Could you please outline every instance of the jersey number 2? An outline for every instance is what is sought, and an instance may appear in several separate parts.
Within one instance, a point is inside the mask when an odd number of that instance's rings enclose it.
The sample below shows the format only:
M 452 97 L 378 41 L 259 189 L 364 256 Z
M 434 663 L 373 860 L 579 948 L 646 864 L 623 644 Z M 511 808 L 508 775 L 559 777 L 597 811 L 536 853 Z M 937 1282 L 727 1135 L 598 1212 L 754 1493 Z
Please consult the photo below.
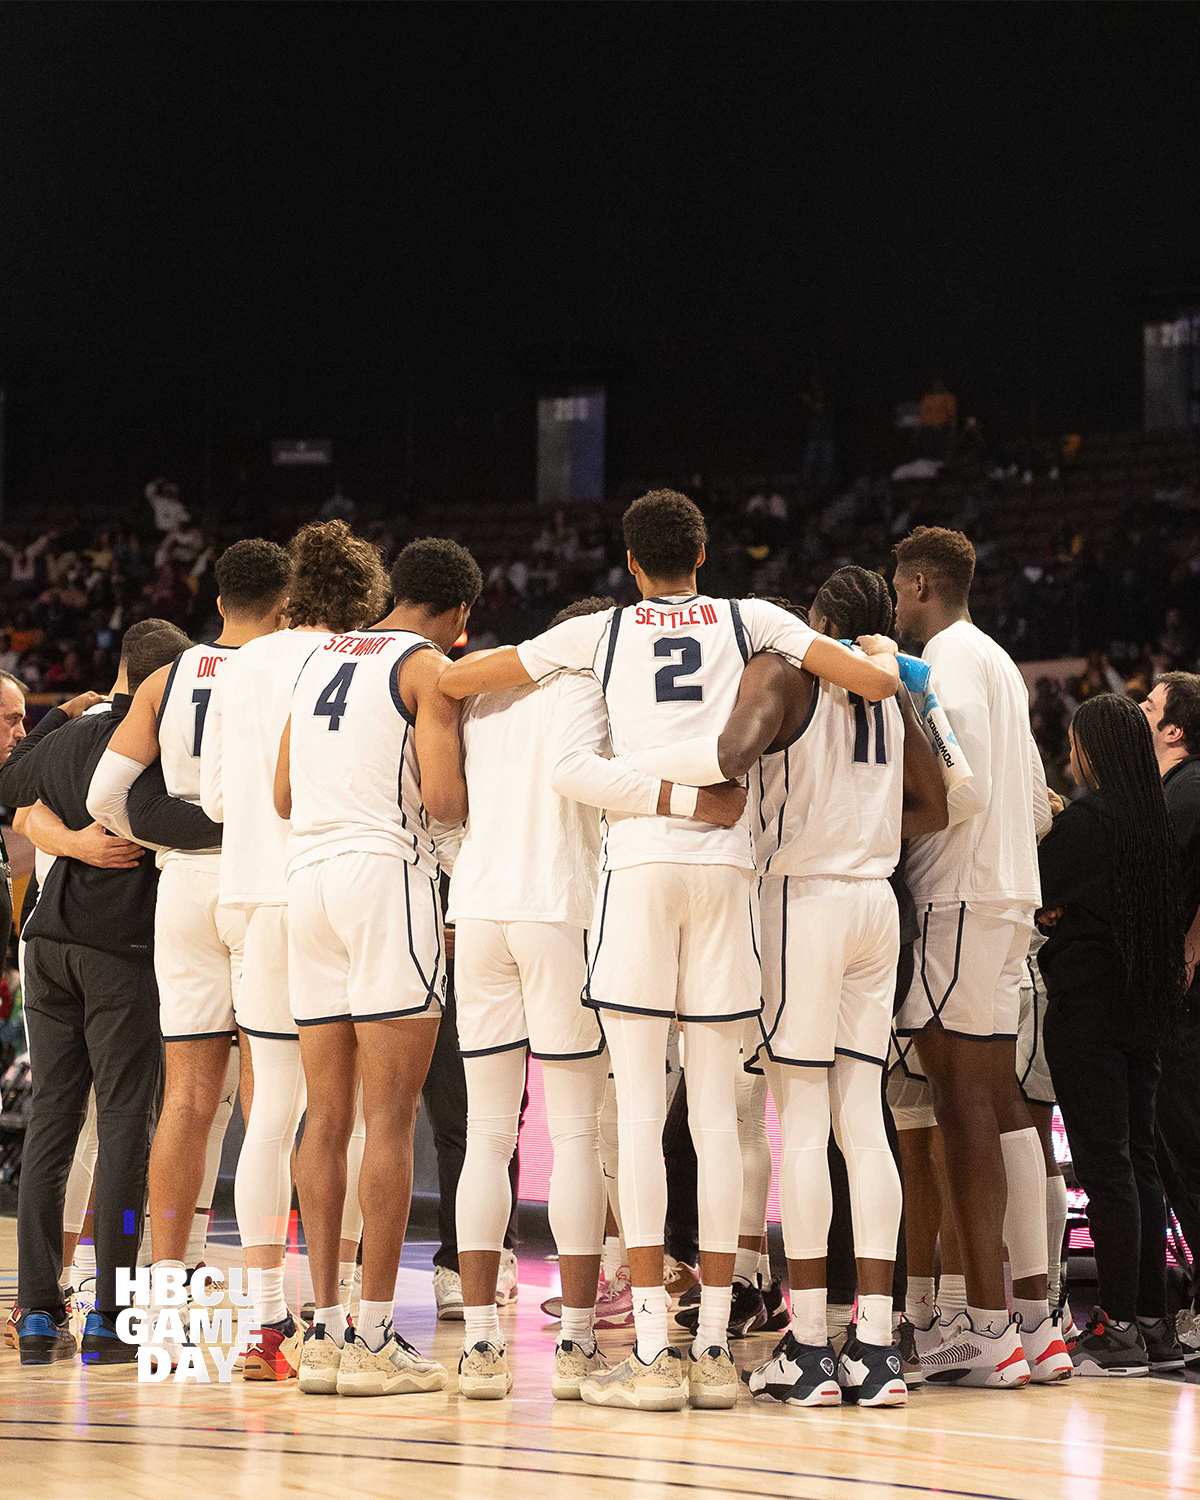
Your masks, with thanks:
M 193 689 L 192 701 L 195 706 L 193 740 L 191 753 L 193 758 L 198 758 L 201 753 L 202 739 L 205 721 L 212 689 Z
M 869 764 L 873 758 L 870 753 L 871 721 L 867 706 L 861 696 L 851 693 L 849 697 L 854 709 L 855 725 L 855 741 L 853 759 L 855 764 Z M 874 712 L 874 764 L 887 765 L 887 750 L 883 702 L 877 702 L 872 705 Z
M 698 683 L 680 683 L 679 678 L 696 674 L 701 669 L 702 655 L 700 642 L 693 637 L 661 638 L 654 643 L 655 657 L 678 657 L 676 661 L 659 669 L 655 674 L 656 702 L 703 701 L 703 686 Z
M 357 665 L 357 662 L 343 663 L 318 697 L 314 709 L 314 716 L 326 716 L 329 721 L 327 727 L 329 731 L 339 731 L 341 717 L 345 714 L 347 694 Z

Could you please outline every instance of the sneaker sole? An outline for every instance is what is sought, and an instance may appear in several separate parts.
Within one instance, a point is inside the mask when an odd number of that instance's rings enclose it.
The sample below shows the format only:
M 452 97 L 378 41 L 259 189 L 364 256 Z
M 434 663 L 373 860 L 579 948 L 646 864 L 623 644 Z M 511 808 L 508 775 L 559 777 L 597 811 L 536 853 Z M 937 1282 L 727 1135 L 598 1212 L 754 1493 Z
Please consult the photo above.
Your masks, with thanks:
M 518 1293 L 515 1289 L 510 1293 L 503 1293 L 497 1292 L 495 1299 L 495 1303 L 498 1308 L 503 1308 L 515 1305 L 518 1299 Z
M 446 1373 L 442 1371 L 424 1377 L 411 1372 L 401 1373 L 388 1377 L 379 1372 L 367 1371 L 344 1375 L 339 1372 L 336 1384 L 336 1395 L 350 1397 L 362 1397 L 430 1393 L 442 1390 L 447 1383 Z
M 649 1411 L 680 1411 L 688 1405 L 688 1389 L 682 1384 L 677 1390 L 660 1388 L 652 1392 L 615 1388 L 608 1391 L 596 1392 L 585 1383 L 581 1387 L 580 1396 L 585 1404 Z
M 842 1387 L 842 1398 L 845 1404 L 861 1406 L 865 1408 L 888 1407 L 899 1407 L 907 1404 L 908 1388 L 903 1380 L 892 1381 L 873 1395 L 865 1397 L 859 1395 L 863 1387 Z
M 694 1409 L 728 1409 L 736 1406 L 738 1391 L 737 1384 L 731 1386 L 691 1388 L 689 1392 L 689 1404 Z
M 1017 1389 L 1029 1385 L 1033 1380 L 1027 1364 L 1024 1373 L 1005 1371 L 986 1371 L 971 1369 L 932 1372 L 926 1374 L 926 1383 L 933 1385 L 951 1385 L 981 1389 Z
M 1183 1357 L 1164 1361 L 1156 1361 L 1152 1360 L 1149 1367 L 1152 1372 L 1171 1370 L 1176 1370 L 1185 1368 L 1187 1361 Z
M 510 1373 L 504 1376 L 466 1378 L 458 1376 L 458 1391 L 460 1396 L 470 1400 L 501 1400 L 510 1395 L 513 1387 L 513 1377 Z
M 244 1361 L 242 1367 L 242 1378 L 247 1381 L 280 1383 L 298 1378 L 298 1370 L 283 1357 L 280 1362 L 272 1363 L 260 1356 L 250 1355 Z
M 829 1382 L 813 1389 L 807 1396 L 802 1397 L 795 1395 L 795 1386 L 768 1385 L 756 1390 L 751 1386 L 751 1393 L 754 1398 L 769 1398 L 779 1403 L 803 1407 L 834 1406 L 842 1404 L 842 1395 L 840 1387 L 835 1383 Z
M 65 1359 L 73 1359 L 76 1352 L 74 1345 L 69 1349 L 55 1347 L 55 1343 L 47 1340 L 44 1345 L 36 1345 L 28 1347 L 29 1341 L 17 1346 L 22 1365 L 47 1365 Z
M 1076 1369 L 1068 1354 L 1063 1363 L 1064 1356 L 1058 1356 L 1054 1363 L 1037 1366 L 1031 1365 L 1031 1384 L 1042 1384 L 1061 1383 L 1071 1379 Z
M 445 1306 L 439 1306 L 436 1315 L 438 1321 L 464 1321 L 464 1315 L 463 1304 L 452 1304 Z
M 298 1377 L 299 1389 L 303 1394 L 334 1395 L 338 1393 L 338 1370 L 315 1372 L 306 1370 L 302 1367 Z
M 758 1313 L 747 1319 L 740 1320 L 736 1323 L 731 1321 L 727 1328 L 727 1337 L 732 1338 L 744 1338 L 759 1332 L 767 1331 L 767 1319 Z
M 1148 1365 L 1120 1366 L 1102 1366 L 1087 1357 L 1074 1365 L 1075 1374 L 1084 1378 L 1102 1377 L 1115 1378 L 1135 1378 L 1141 1376 L 1146 1376 L 1150 1373 Z
M 100 1350 L 80 1350 L 81 1359 L 84 1365 L 91 1367 L 98 1365 L 107 1366 L 129 1366 L 137 1364 L 137 1351 L 121 1344 L 116 1351 Z M 177 1368 L 173 1361 L 171 1369 Z
M 582 1400 L 582 1389 L 583 1381 L 587 1377 L 583 1377 L 578 1380 L 557 1380 L 552 1378 L 551 1389 L 552 1396 L 555 1400 L 572 1401 Z

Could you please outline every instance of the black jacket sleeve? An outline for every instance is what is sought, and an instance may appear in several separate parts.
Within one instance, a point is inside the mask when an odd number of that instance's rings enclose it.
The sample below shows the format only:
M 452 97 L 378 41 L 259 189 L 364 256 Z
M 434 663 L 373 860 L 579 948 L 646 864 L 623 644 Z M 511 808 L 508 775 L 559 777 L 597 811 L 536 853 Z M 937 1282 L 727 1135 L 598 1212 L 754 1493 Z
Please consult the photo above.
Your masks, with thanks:
M 1103 828 L 1098 812 L 1085 802 L 1070 804 L 1057 818 L 1038 847 L 1043 910 L 1052 910 L 1063 907 L 1090 887 L 1108 862 Z
M 224 825 L 211 821 L 199 806 L 173 797 L 167 791 L 160 760 L 156 760 L 140 775 L 128 794 L 126 808 L 131 830 L 135 837 L 168 848 L 190 850 L 207 850 L 220 847 Z
M 53 733 L 71 721 L 61 709 L 53 708 L 46 713 L 31 732 L 16 745 L 0 770 L 0 803 L 15 809 L 30 806 L 38 800 L 42 758 L 38 750 Z

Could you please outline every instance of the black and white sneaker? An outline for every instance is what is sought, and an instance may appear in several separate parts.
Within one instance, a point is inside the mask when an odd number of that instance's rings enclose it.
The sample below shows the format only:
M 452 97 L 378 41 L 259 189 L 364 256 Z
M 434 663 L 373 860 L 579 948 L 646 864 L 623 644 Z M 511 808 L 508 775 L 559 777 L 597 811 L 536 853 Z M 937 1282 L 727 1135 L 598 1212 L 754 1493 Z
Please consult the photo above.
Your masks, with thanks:
M 766 1319 L 761 1331 L 766 1332 L 780 1332 L 789 1327 L 790 1321 L 790 1312 L 782 1291 L 781 1279 L 777 1276 L 761 1288 Z
M 1081 1330 L 1071 1352 L 1076 1374 L 1086 1377 L 1113 1377 L 1128 1378 L 1148 1375 L 1150 1366 L 1148 1352 L 1136 1322 L 1122 1327 L 1114 1325 L 1103 1310 L 1097 1307 L 1094 1311 L 1088 1326 Z
M 737 1280 L 733 1281 L 731 1308 L 727 1328 L 727 1338 L 738 1339 L 760 1331 L 767 1325 L 767 1314 L 763 1294 L 757 1286 Z M 695 1336 L 699 1326 L 700 1308 L 698 1302 L 690 1306 L 681 1306 L 675 1315 L 675 1322 Z
M 752 1395 L 768 1397 L 782 1403 L 801 1406 L 827 1406 L 841 1404 L 842 1395 L 837 1376 L 837 1359 L 831 1346 L 801 1345 L 789 1330 L 776 1347 L 771 1358 L 745 1376 Z
M 902 1364 L 903 1375 L 906 1385 L 913 1386 L 924 1383 L 925 1377 L 916 1343 L 914 1325 L 902 1315 L 897 1333 L 897 1341 Z
M 895 1345 L 880 1346 L 867 1344 L 857 1338 L 856 1325 L 852 1323 L 839 1360 L 838 1375 L 843 1400 L 847 1403 L 868 1407 L 901 1406 L 907 1404 L 907 1390 L 900 1351 Z
M 1185 1354 L 1172 1321 L 1165 1317 L 1151 1321 L 1138 1318 L 1138 1326 L 1148 1355 L 1150 1371 L 1162 1371 L 1182 1369 L 1185 1365 Z

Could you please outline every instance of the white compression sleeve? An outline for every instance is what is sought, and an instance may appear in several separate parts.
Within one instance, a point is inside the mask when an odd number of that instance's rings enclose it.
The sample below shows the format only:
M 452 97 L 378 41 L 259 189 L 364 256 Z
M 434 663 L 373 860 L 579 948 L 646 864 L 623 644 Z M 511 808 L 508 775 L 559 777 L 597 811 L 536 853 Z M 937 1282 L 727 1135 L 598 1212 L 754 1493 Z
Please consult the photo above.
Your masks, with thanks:
M 734 1254 L 737 1250 L 743 1191 L 741 1150 L 738 1131 L 736 1077 L 740 1065 L 741 1029 L 729 1023 L 692 1022 L 687 1023 L 684 1036 L 688 1118 L 697 1156 L 697 1188 L 700 1249 L 719 1254 Z
M 220 1097 L 207 1140 L 205 1171 L 196 1207 L 198 1211 L 207 1211 L 211 1208 L 221 1161 L 225 1134 L 232 1115 L 234 1099 L 238 1092 L 240 1072 L 240 1058 L 238 1049 L 232 1046 L 229 1050 L 230 1055 Z
M 766 1129 L 765 1109 L 767 1092 L 766 1076 L 747 1073 L 740 1068 L 736 1081 L 737 1093 L 738 1128 L 743 1178 L 743 1189 L 739 1236 L 762 1235 L 766 1230 L 766 1215 L 772 1172 L 772 1156 Z
M 463 1059 L 468 1098 L 467 1145 L 456 1196 L 456 1222 L 459 1251 L 501 1251 L 511 1209 L 511 1191 L 508 1173 L 510 1160 L 517 1141 L 521 1103 L 525 1086 L 526 1050 L 520 1047 L 493 1054 Z
M 809 1260 L 826 1258 L 832 1211 L 832 1195 L 828 1162 L 828 1143 L 830 1128 L 829 1085 L 825 1070 L 766 1063 L 767 1079 L 780 1121 L 782 1151 L 779 1182 L 781 1217 L 788 1260 Z
M 250 1047 L 254 1073 L 254 1090 L 246 1132 L 235 1175 L 235 1208 L 241 1242 L 246 1248 L 287 1243 L 292 1191 L 290 1157 L 307 1096 L 298 1042 L 246 1036 L 241 1043 Z
M 139 762 L 106 748 L 98 762 L 87 793 L 87 809 L 92 818 L 103 826 L 127 839 L 133 839 L 126 810 L 126 799 L 134 783 L 146 768 Z
M 599 1256 L 604 1238 L 605 1188 L 599 1153 L 599 1115 L 608 1065 L 603 1056 L 569 1061 L 543 1061 L 542 1072 L 548 1130 L 554 1151 L 548 1210 L 551 1229 L 560 1256 Z
M 81 1234 L 91 1194 L 98 1148 L 95 1088 L 89 1091 L 86 1117 L 78 1139 L 74 1156 L 67 1182 L 64 1204 L 63 1223 L 64 1233 Z
M 363 1221 L 359 1193 L 359 1181 L 365 1146 L 365 1123 L 362 1086 L 360 1082 L 356 1103 L 355 1117 L 350 1138 L 347 1147 L 347 1184 L 343 1210 L 341 1239 L 358 1243 L 362 1234 Z
M 599 1146 L 608 1204 L 616 1221 L 618 1232 L 621 1231 L 621 1215 L 618 1186 L 619 1158 L 618 1126 L 615 1085 L 610 1075 L 606 1080 L 599 1124 Z M 610 1066 L 605 1053 L 605 1067 Z
M 1004 1133 L 1000 1138 L 1007 1184 L 1007 1195 L 1004 1222 L 1004 1238 L 1008 1248 L 1011 1274 L 1014 1281 L 1047 1275 L 1046 1197 L 1046 1167 L 1037 1130 L 1031 1126 L 1023 1130 Z
M 902 1208 L 902 1189 L 899 1175 L 887 1138 L 883 1116 L 880 1067 L 873 1063 L 839 1054 L 831 1071 L 830 1086 L 835 1136 L 846 1162 L 850 1192 L 855 1253 L 858 1258 L 895 1261 Z
M 666 1114 L 665 1063 L 669 1018 L 613 1012 L 605 1012 L 604 1019 L 616 1092 L 619 1146 L 619 1190 L 622 1229 L 627 1247 L 659 1246 L 663 1245 L 667 1197 L 662 1137 Z

